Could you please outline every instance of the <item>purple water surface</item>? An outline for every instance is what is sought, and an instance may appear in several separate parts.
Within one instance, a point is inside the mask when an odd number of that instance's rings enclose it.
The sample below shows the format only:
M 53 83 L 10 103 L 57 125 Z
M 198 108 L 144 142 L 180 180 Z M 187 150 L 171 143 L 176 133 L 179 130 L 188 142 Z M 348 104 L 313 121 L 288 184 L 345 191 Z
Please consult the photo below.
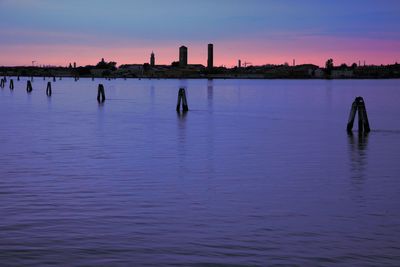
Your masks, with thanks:
M 225 265 L 289 265 L 400 266 L 400 80 L 156 80 L 138 79 L 118 80 L 65 79 L 53 82 L 53 96 L 49 98 L 45 95 L 46 83 L 42 78 L 35 78 L 31 95 L 26 92 L 26 77 L 17 82 L 14 76 L 15 90 L 0 89 L 0 266 L 35 266 L 58 265 L 68 266 Z M 372 131 L 369 135 L 359 137 L 356 131 L 350 137 L 345 130 L 351 103 L 359 95 L 364 97 Z M 179 87 L 186 87 L 190 112 L 179 116 L 175 110 Z M 107 100 L 100 106 L 96 100 L 98 83 L 104 83 Z

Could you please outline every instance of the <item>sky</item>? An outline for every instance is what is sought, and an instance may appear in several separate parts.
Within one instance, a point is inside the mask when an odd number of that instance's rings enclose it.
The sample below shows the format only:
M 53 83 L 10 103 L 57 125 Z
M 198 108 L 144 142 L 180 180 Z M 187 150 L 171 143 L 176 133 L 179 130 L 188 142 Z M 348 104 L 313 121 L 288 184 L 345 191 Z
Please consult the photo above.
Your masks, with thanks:
M 156 64 L 168 64 L 178 60 L 178 48 L 182 45 L 188 46 L 188 64 L 207 64 L 207 43 L 214 43 L 214 65 L 231 67 L 237 64 L 238 59 L 255 65 L 292 63 L 294 58 L 297 64 L 311 63 L 322 66 L 328 58 L 333 58 L 335 66 L 343 63 L 350 64 L 361 61 L 367 64 L 392 64 L 400 61 L 400 1 L 396 0 L 111 0 L 0 0 L 0 66 L 32 65 L 32 60 L 37 65 L 50 65 L 65 66 L 72 62 L 76 62 L 78 66 L 96 64 L 102 57 L 107 61 L 116 61 L 118 65 L 124 64 L 149 62 L 150 55 L 153 50 L 156 57 Z

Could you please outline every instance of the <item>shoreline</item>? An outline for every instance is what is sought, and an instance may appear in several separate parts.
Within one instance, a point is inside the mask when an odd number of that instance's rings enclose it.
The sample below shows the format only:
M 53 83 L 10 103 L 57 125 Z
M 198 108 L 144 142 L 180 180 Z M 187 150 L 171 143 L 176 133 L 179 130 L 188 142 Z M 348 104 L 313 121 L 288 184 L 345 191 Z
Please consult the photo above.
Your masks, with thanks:
M 396 64 L 383 66 L 340 66 L 328 68 L 321 68 L 315 65 L 309 64 L 290 66 L 286 65 L 262 66 L 250 66 L 243 68 L 227 68 L 221 67 L 207 68 L 201 65 L 189 65 L 184 67 L 165 65 L 156 65 L 152 67 L 147 64 L 134 64 L 132 65 L 122 65 L 118 67 L 113 66 L 103 67 L 92 66 L 76 67 L 40 67 L 34 66 L 0 67 L 0 77 L 10 76 L 35 77 L 71 77 L 76 79 L 83 78 L 100 78 L 113 79 L 117 78 L 160 79 L 267 79 L 322 79 L 326 80 L 333 79 L 400 79 L 400 64 Z
M 305 77 L 301 78 L 297 77 L 277 77 L 273 78 L 253 77 L 148 77 L 144 76 L 140 77 L 124 77 L 120 76 L 116 77 L 86 76 L 78 76 L 80 77 L 72 76 L 57 76 L 23 75 L 0 75 L 0 78 L 6 77 L 7 78 L 17 77 L 28 79 L 51 79 L 56 78 L 56 80 L 60 80 L 60 78 L 69 78 L 78 80 L 81 79 L 93 79 L 114 80 L 119 79 L 130 80 L 134 79 L 139 80 L 143 79 L 150 80 L 327 80 L 325 81 L 334 80 L 395 80 L 400 79 L 400 77 L 351 77 L 343 78 L 345 77 L 333 78 L 315 78 Z

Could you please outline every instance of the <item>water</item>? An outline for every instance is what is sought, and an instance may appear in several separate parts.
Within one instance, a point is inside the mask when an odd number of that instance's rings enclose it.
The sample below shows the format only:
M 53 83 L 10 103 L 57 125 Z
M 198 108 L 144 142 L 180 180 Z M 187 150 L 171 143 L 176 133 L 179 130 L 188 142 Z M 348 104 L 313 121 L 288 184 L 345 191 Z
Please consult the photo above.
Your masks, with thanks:
M 46 82 L 36 77 L 31 95 L 26 93 L 26 77 L 17 82 L 14 77 L 15 89 L 10 91 L 7 84 L 0 94 L 0 266 L 41 266 L 52 265 L 81 266 L 210 265 L 254 265 L 295 264 L 309 266 L 336 264 L 346 266 L 400 266 L 400 166 L 399 162 L 400 140 L 400 80 L 182 80 L 117 80 L 113 81 L 82 79 L 77 82 L 66 78 L 53 84 L 53 95 L 49 99 L 45 94 Z M 364 97 L 372 130 L 368 136 L 348 136 L 345 129 L 352 100 L 359 95 Z M 179 86 L 187 88 L 189 111 L 185 117 L 174 112 Z M 96 100 L 98 82 L 105 84 L 107 101 L 101 106 Z

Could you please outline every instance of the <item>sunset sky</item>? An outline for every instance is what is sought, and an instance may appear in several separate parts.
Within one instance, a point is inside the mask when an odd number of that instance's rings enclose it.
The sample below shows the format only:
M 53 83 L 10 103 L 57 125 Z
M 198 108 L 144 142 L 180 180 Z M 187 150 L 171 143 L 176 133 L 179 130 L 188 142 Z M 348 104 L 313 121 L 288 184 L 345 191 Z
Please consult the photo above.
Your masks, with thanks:
M 95 64 L 103 57 L 108 61 L 115 61 L 119 64 L 148 62 L 152 50 L 156 56 L 156 64 L 168 64 L 178 59 L 178 46 L 183 45 L 188 47 L 189 63 L 207 64 L 207 43 L 214 43 L 214 65 L 234 66 L 238 59 L 257 65 L 291 63 L 294 58 L 297 64 L 308 63 L 323 65 L 327 58 L 333 58 L 335 64 L 356 62 L 365 60 L 367 64 L 389 64 L 400 61 L 400 1 L 396 0 L 331 0 L 327 1 L 299 0 L 282 0 L 278 1 L 260 0 L 120 0 L 72 0 L 66 1 L 44 0 L 0 0 L 0 65 L 6 66 L 23 65 L 31 65 L 34 59 L 39 65 L 66 65 L 73 61 L 80 65 Z

